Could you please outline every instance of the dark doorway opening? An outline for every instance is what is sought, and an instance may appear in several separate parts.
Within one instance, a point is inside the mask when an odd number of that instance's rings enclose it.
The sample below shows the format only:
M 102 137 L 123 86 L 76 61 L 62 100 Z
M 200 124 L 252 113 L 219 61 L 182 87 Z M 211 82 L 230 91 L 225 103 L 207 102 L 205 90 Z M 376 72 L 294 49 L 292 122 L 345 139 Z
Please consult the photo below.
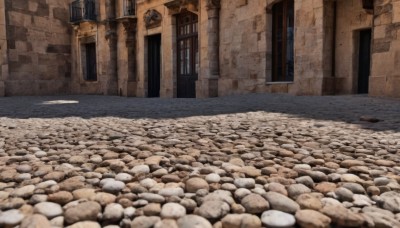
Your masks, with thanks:
M 358 91 L 356 91 L 360 94 L 367 94 L 369 91 L 369 81 L 371 62 L 371 42 L 372 32 L 371 28 L 366 30 L 361 30 L 359 36 L 359 57 L 358 78 Z
M 294 80 L 294 0 L 284 0 L 280 2 L 275 4 L 272 9 L 272 24 L 273 22 L 272 32 L 272 81 L 276 82 L 283 81 L 289 81 L 289 82 Z
M 96 43 L 87 43 L 86 45 L 85 43 L 86 59 L 86 71 L 85 80 L 90 81 L 97 81 L 97 69 L 96 50 Z
M 160 97 L 161 72 L 161 34 L 156 34 L 158 35 L 153 35 L 148 37 L 148 97 Z
M 196 82 L 198 78 L 199 64 L 198 34 L 198 17 L 196 14 L 189 12 L 183 12 L 177 16 L 177 61 L 178 59 L 177 68 L 178 66 L 177 73 L 178 71 L 177 80 L 177 98 L 196 98 Z

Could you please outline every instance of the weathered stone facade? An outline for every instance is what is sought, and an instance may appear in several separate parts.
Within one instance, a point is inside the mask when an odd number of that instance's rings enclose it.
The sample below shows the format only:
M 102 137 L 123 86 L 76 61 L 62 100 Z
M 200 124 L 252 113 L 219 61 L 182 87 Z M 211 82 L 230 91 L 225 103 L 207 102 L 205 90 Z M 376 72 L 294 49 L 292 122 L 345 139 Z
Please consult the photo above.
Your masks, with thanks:
M 41 95 L 67 93 L 69 92 L 70 65 L 70 28 L 68 25 L 68 0 L 54 1 L 32 0 L 2 0 L 0 3 L 0 10 L 5 12 L 0 15 L 1 33 L 7 33 L 0 36 L 0 44 L 5 36 L 7 41 L 1 44 L 2 55 L 5 59 L 0 62 L 2 67 L 2 74 L 1 80 L 4 84 L 4 92 L 6 96 L 19 95 Z
M 387 0 L 385 1 L 375 1 L 374 20 L 373 46 L 372 61 L 370 84 L 370 94 L 374 96 L 383 96 L 400 97 L 400 17 L 400 0 Z
M 0 12 L 5 11 L 0 18 L 0 35 L 1 54 L 0 95 L 2 91 L 7 95 L 54 94 L 59 93 L 82 94 L 97 94 L 148 97 L 156 87 L 156 96 L 167 97 L 180 97 L 179 90 L 186 86 L 197 98 L 249 93 L 288 93 L 298 95 L 324 95 L 366 93 L 376 96 L 400 97 L 400 72 L 397 67 L 400 63 L 400 1 L 392 0 L 382 1 L 374 0 L 372 9 L 366 0 L 294 0 L 293 15 L 286 19 L 294 21 L 283 35 L 284 50 L 277 54 L 276 39 L 282 39 L 277 33 L 276 10 L 291 0 L 239 0 L 235 1 L 215 0 L 95 0 L 93 19 L 82 18 L 68 25 L 68 4 L 77 1 L 0 0 Z M 179 19 L 182 14 L 192 15 L 196 20 L 195 38 L 182 41 L 178 33 Z M 286 80 L 276 80 L 277 59 L 282 54 L 291 57 L 283 60 L 286 73 L 293 71 L 293 77 Z M 161 40 L 158 54 L 149 53 L 153 37 Z M 159 74 L 154 88 L 154 75 L 152 61 L 159 63 Z M 91 72 L 94 76 L 89 75 L 91 57 L 96 65 Z M 362 42 L 364 35 L 370 33 L 371 42 Z M 127 13 L 127 2 L 135 2 L 134 7 Z M 361 71 L 367 75 L 367 81 L 361 81 Z M 366 52 L 363 44 L 371 47 L 371 53 Z M 360 58 L 368 53 L 367 62 Z M 184 42 L 190 42 L 190 48 L 183 46 Z M 188 82 L 183 76 L 192 76 Z M 91 44 L 96 48 L 90 53 Z M 190 80 L 195 80 L 193 87 Z

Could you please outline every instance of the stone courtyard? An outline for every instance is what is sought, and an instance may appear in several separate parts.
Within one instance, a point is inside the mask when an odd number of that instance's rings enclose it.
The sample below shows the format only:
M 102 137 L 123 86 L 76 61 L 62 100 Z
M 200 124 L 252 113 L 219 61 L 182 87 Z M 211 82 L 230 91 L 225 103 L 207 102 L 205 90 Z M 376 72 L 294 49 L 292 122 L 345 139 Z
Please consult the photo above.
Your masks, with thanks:
M 171 228 L 214 227 L 218 228 L 257 227 L 400 227 L 400 100 L 373 98 L 362 96 L 312 97 L 294 97 L 287 95 L 253 94 L 209 99 L 148 99 L 99 96 L 33 97 L 0 98 L 0 227 L 86 227 L 140 227 Z

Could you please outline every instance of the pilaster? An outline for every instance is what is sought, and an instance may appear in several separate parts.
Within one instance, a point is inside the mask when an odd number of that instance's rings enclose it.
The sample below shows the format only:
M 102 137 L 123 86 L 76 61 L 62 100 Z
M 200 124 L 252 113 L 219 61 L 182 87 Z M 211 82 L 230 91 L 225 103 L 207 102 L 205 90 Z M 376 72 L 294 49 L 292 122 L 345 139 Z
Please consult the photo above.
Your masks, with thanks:
M 218 82 L 220 75 L 219 50 L 220 32 L 220 12 L 221 4 L 220 0 L 206 0 L 207 22 L 207 57 L 205 65 L 207 66 L 207 72 L 201 75 L 197 84 L 197 97 L 218 97 Z

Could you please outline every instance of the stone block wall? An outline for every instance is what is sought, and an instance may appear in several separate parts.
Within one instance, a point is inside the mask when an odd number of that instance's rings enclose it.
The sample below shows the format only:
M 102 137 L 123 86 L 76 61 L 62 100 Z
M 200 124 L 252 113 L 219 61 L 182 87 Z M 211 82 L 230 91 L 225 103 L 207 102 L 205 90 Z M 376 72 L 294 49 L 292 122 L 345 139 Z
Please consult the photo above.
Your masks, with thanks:
M 323 95 L 323 90 L 324 78 L 329 76 L 325 70 L 327 66 L 324 64 L 330 64 L 325 57 L 326 42 L 324 18 L 325 10 L 323 0 L 303 0 L 299 1 L 295 1 L 295 78 L 294 76 L 295 89 L 294 93 L 298 95 Z
M 71 94 L 85 94 L 108 95 L 118 95 L 119 91 L 118 86 L 118 74 L 117 69 L 118 55 L 117 57 L 118 49 L 117 24 L 116 20 L 115 1 L 109 0 L 99 0 L 95 2 L 95 10 L 97 17 L 95 21 L 85 21 L 72 25 L 73 30 L 71 38 L 72 56 L 72 67 L 71 90 Z M 95 43 L 96 49 L 96 62 L 97 80 L 93 81 L 85 80 L 86 55 L 85 50 L 85 45 L 89 43 Z
M 5 96 L 22 95 L 36 95 L 63 94 L 69 92 L 70 66 L 70 57 L 71 49 L 69 19 L 68 0 L 4 0 L 6 10 L 5 14 L 7 39 L 8 39 L 8 76 L 5 81 Z
M 220 68 L 219 91 L 219 96 L 223 96 L 233 94 L 237 94 L 257 92 L 262 92 L 266 90 L 266 82 L 267 67 L 270 72 L 270 64 L 267 64 L 267 58 L 270 63 L 271 55 L 271 51 L 267 53 L 271 32 L 267 30 L 267 15 L 266 11 L 267 1 L 243 0 L 221 2 L 220 23 Z
M 375 96 L 400 97 L 400 16 L 400 0 L 384 0 L 386 1 L 375 0 L 373 40 L 372 55 L 372 65 L 370 83 L 370 95 Z
M 7 49 L 7 41 L 6 30 L 5 9 L 5 4 L 4 0 L 0 0 L 0 97 L 5 95 L 5 87 L 4 82 L 5 80 L 8 76 L 8 67 L 7 62 L 8 58 Z
M 359 32 L 360 30 L 372 28 L 373 16 L 363 9 L 361 0 L 337 0 L 336 33 L 335 40 L 336 38 L 335 75 L 335 80 L 336 94 L 349 94 L 356 93 L 357 89 L 358 67 L 358 58 Z
M 286 93 L 301 95 L 321 95 L 334 93 L 332 69 L 333 55 L 333 41 L 334 33 L 333 26 L 335 18 L 333 12 L 333 1 L 315 0 L 295 0 L 295 39 L 294 43 L 295 55 L 295 74 L 293 82 L 271 82 L 272 66 L 272 16 L 271 9 L 279 0 L 258 1 L 242 0 L 234 3 L 227 1 L 222 1 L 221 14 L 221 33 L 220 54 L 221 74 L 219 85 L 219 95 L 237 94 L 259 92 Z
M 149 1 L 141 0 L 137 2 L 137 15 L 138 19 L 137 24 L 137 76 L 137 97 L 147 97 L 148 91 L 148 68 L 147 61 L 148 55 L 147 50 L 148 42 L 148 36 L 161 34 L 161 81 L 160 96 L 172 98 L 172 97 L 176 96 L 176 88 L 175 84 L 176 80 L 175 62 L 177 58 L 174 58 L 175 50 L 174 52 L 175 32 L 175 27 L 174 29 L 175 22 L 174 18 L 168 14 L 168 10 L 164 5 L 165 1 Z M 149 9 L 155 10 L 163 16 L 161 22 L 158 26 L 147 28 L 143 17 Z

